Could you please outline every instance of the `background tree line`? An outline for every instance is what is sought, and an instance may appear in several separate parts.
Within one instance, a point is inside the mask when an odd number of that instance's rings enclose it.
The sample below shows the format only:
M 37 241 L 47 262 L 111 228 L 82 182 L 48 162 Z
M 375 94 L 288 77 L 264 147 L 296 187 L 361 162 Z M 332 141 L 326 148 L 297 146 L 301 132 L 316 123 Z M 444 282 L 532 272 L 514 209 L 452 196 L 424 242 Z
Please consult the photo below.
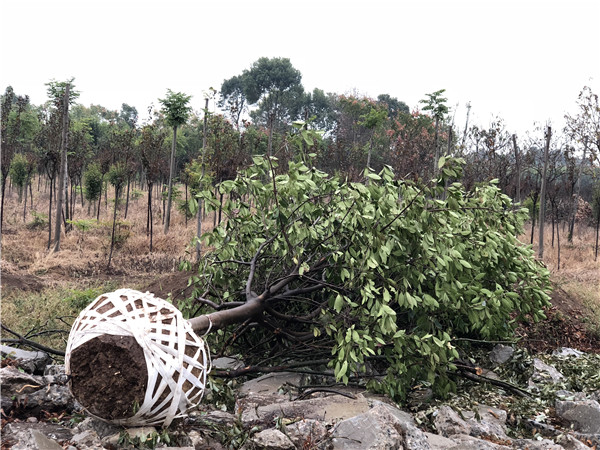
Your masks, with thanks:
M 172 205 L 189 220 L 204 210 L 194 195 L 208 185 L 215 189 L 252 163 L 253 155 L 275 155 L 282 169 L 309 150 L 317 155 L 312 161 L 320 170 L 359 182 L 367 166 L 376 172 L 389 165 L 397 178 L 428 179 L 435 174 L 440 155 L 460 156 L 466 161 L 461 181 L 469 188 L 494 179 L 501 191 L 529 208 L 532 222 L 537 224 L 543 173 L 546 162 L 546 217 L 558 239 L 563 232 L 570 241 L 577 217 L 598 227 L 600 223 L 600 111 L 598 96 L 586 87 L 581 91 L 575 111 L 567 115 L 564 130 L 553 130 L 546 158 L 544 130 L 538 127 L 520 137 L 508 130 L 501 117 L 484 126 L 469 124 L 468 115 L 464 127 L 456 125 L 442 90 L 427 94 L 413 111 L 404 102 L 385 93 L 371 99 L 356 93 L 327 93 L 317 87 L 310 93 L 303 88 L 301 73 L 285 58 L 260 58 L 250 68 L 223 81 L 219 91 L 211 90 L 204 94 L 218 101 L 220 112 L 190 110 L 188 94 L 168 91 L 159 108 L 152 111 L 151 118 L 141 123 L 136 108 L 124 103 L 118 112 L 98 105 L 86 106 L 76 103 L 78 93 L 73 80 L 48 82 L 48 102 L 33 106 L 26 95 L 17 95 L 9 85 L 2 96 L 2 210 L 0 219 L 3 223 L 5 190 L 14 190 L 23 204 L 23 223 L 32 213 L 48 215 L 48 249 L 58 240 L 51 221 L 62 218 L 64 232 L 69 232 L 75 218 L 75 203 L 87 204 L 88 217 L 98 219 L 102 207 L 109 208 L 108 187 L 115 187 L 113 225 L 119 216 L 126 220 L 130 198 L 146 191 L 148 247 L 152 250 L 153 225 L 159 218 L 167 234 Z M 33 189 L 47 193 L 50 199 L 48 212 L 35 211 Z M 63 130 L 66 134 L 64 192 L 59 192 Z M 64 198 L 60 214 L 54 214 L 53 199 Z M 64 99 L 64 86 L 70 86 L 69 99 Z M 66 121 L 64 115 L 66 100 L 69 104 Z M 321 136 L 308 132 L 318 130 Z

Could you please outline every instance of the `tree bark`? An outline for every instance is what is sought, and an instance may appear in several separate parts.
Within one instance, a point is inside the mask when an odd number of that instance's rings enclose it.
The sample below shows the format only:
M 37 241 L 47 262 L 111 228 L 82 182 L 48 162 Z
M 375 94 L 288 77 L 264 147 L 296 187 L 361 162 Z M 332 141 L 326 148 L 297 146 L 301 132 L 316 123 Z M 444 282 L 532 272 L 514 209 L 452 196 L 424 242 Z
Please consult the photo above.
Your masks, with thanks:
M 165 213 L 164 230 L 164 234 L 168 234 L 169 229 L 170 225 L 170 216 L 172 200 L 172 185 L 175 166 L 176 139 L 177 137 L 177 126 L 173 126 L 173 137 L 171 153 L 170 162 L 170 169 L 168 185 L 168 192 L 167 205 Z
M 546 181 L 548 161 L 548 157 L 551 135 L 551 127 L 548 125 L 546 133 L 546 143 L 544 151 L 544 164 L 541 183 L 540 202 L 539 231 L 538 254 L 538 259 L 541 260 L 543 259 L 544 247 L 544 233 L 545 211 Z
M 581 190 L 581 182 L 583 167 L 585 163 L 587 151 L 587 136 L 584 139 L 584 149 L 582 159 L 580 163 L 579 170 L 576 187 L 576 192 L 573 197 L 572 202 L 571 216 L 569 225 L 568 234 L 568 242 L 572 243 L 574 231 L 574 226 L 578 208 L 578 201 Z
M 55 229 L 54 233 L 55 243 L 53 251 L 57 253 L 60 249 L 61 227 L 62 212 L 65 184 L 67 157 L 67 151 L 66 146 L 67 142 L 68 112 L 69 96 L 70 84 L 67 84 L 64 95 L 63 100 L 62 135 L 61 144 L 61 160 L 59 176 L 59 183 L 56 204 Z
M 516 173 L 517 182 L 516 185 L 516 194 L 515 198 L 517 203 L 521 204 L 521 176 L 520 157 L 516 141 L 516 134 L 512 134 L 512 140 L 515 157 Z

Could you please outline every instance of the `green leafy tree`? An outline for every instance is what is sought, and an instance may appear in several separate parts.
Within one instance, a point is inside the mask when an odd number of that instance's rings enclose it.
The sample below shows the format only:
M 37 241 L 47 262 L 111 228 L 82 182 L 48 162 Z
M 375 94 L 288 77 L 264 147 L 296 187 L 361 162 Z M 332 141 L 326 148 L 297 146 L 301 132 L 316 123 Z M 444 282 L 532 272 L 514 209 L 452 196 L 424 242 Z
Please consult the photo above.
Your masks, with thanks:
M 19 153 L 14 156 L 11 163 L 9 172 L 12 182 L 18 189 L 18 202 L 21 203 L 22 201 L 22 197 L 23 189 L 26 185 L 28 174 L 28 161 L 25 155 Z
M 197 331 L 226 328 L 226 333 L 214 343 L 224 345 L 222 351 L 243 352 L 250 373 L 253 364 L 284 364 L 288 362 L 330 366 L 339 381 L 348 382 L 369 373 L 383 380 L 368 384 L 400 401 L 412 386 L 427 382 L 441 395 L 453 388 L 450 376 L 456 369 L 457 338 L 496 339 L 512 337 L 513 327 L 519 319 L 539 320 L 548 301 L 549 272 L 534 259 L 531 249 L 516 241 L 528 214 L 524 209 L 513 210 L 510 198 L 502 194 L 494 184 L 485 184 L 468 193 L 459 182 L 448 184 L 446 198 L 438 199 L 447 179 L 459 178 L 462 161 L 440 158 L 440 177 L 425 183 L 397 179 L 388 166 L 378 173 L 365 171 L 369 184 L 347 182 L 298 162 L 290 162 L 288 170 L 276 175 L 276 160 L 254 157 L 254 164 L 235 179 L 221 183 L 220 190 L 229 200 L 223 205 L 227 220 L 203 237 L 209 251 L 194 278 L 195 292 L 191 299 L 179 305 Z M 202 193 L 209 207 L 218 208 L 219 201 L 209 190 Z
M 269 131 L 268 154 L 272 155 L 273 141 L 273 131 L 279 120 L 283 119 L 297 104 L 293 101 L 304 93 L 301 83 L 301 73 L 293 67 L 288 58 L 269 58 L 263 57 L 253 63 L 250 69 L 244 71 L 240 82 L 247 102 L 251 104 L 258 104 L 258 109 L 251 114 L 257 122 L 266 123 Z
M 448 99 L 442 96 L 446 89 L 442 89 L 426 95 L 429 98 L 419 101 L 424 104 L 423 111 L 430 111 L 435 123 L 434 148 L 434 173 L 437 169 L 437 161 L 439 160 L 440 150 L 438 140 L 440 123 L 443 121 L 445 116 L 449 110 L 445 103 Z
M 161 176 L 162 168 L 165 164 L 166 158 L 166 153 L 162 145 L 167 134 L 155 124 L 143 126 L 138 144 L 142 166 L 146 177 L 146 181 L 148 188 L 147 221 L 146 233 L 150 240 L 149 245 L 149 251 L 152 252 L 153 238 L 153 224 L 152 195 L 153 187 L 159 180 Z
M 92 203 L 99 200 L 102 192 L 103 180 L 103 175 L 101 171 L 100 167 L 98 163 L 91 163 L 87 168 L 83 176 L 84 187 L 85 197 L 88 202 L 88 215 L 90 212 L 90 207 Z
M 179 92 L 172 92 L 169 88 L 167 91 L 167 97 L 163 99 L 159 99 L 162 105 L 162 111 L 165 115 L 166 123 L 173 128 L 173 136 L 171 154 L 169 168 L 170 166 L 169 174 L 168 189 L 167 206 L 165 214 L 164 233 L 168 234 L 170 223 L 170 216 L 172 200 L 172 188 L 175 166 L 175 157 L 177 137 L 177 128 L 187 122 L 192 107 L 187 104 L 192 97 Z
M 22 122 L 21 119 L 29 102 L 29 96 L 19 96 L 15 95 L 13 88 L 8 85 L 1 100 L 1 110 L 0 115 L 1 129 L 0 131 L 2 152 L 0 169 L 2 178 L 1 193 L 0 216 L 0 230 L 3 224 L 5 192 L 6 184 L 11 165 L 11 162 L 16 149 L 21 143 L 21 126 Z
M 111 236 L 111 244 L 108 262 L 107 265 L 107 269 L 109 269 L 111 264 L 115 241 L 116 222 L 118 206 L 120 195 L 124 185 L 125 185 L 127 178 L 127 170 L 125 164 L 121 163 L 112 165 L 108 173 L 108 180 L 114 188 L 115 195 L 114 200 L 113 220 Z

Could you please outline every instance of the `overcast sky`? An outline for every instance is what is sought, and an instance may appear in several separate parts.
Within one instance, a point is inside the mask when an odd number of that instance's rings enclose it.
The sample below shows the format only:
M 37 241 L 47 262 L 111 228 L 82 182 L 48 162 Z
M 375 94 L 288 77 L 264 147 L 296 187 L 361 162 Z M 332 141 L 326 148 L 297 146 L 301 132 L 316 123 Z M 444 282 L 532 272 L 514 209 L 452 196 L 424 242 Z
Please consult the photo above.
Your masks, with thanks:
M 586 84 L 600 95 L 600 0 L 483 0 L 465 1 L 303 0 L 299 1 L 233 0 L 142 0 L 1 0 L 1 32 L 0 89 L 12 84 L 17 94 L 28 94 L 35 105 L 47 100 L 45 82 L 75 77 L 76 88 L 81 92 L 79 102 L 119 109 L 123 102 L 137 107 L 141 118 L 147 117 L 147 107 L 165 95 L 167 88 L 193 95 L 192 107 L 202 109 L 204 92 L 211 87 L 218 89 L 224 80 L 240 73 L 260 57 L 287 57 L 302 74 L 304 89 L 340 93 L 356 92 L 373 97 L 386 92 L 413 107 L 428 93 L 444 88 L 458 127 L 464 126 L 467 102 L 471 102 L 471 124 L 488 125 L 493 116 L 503 117 L 510 131 L 532 130 L 534 122 L 561 126 L 564 112 L 574 112 L 578 93 Z

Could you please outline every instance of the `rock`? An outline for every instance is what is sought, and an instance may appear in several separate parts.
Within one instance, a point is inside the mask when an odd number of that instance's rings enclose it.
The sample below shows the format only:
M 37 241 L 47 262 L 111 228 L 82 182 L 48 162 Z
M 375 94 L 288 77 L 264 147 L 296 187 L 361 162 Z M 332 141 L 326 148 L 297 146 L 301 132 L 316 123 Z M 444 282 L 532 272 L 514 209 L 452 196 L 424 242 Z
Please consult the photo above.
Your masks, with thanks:
M 211 361 L 212 367 L 213 369 L 230 370 L 236 370 L 244 367 L 244 363 L 240 360 L 235 358 L 229 357 L 221 357 L 215 359 Z
M 471 436 L 469 435 L 461 434 L 452 436 L 451 439 L 455 442 L 455 446 L 450 448 L 449 450 L 512 450 L 514 447 L 498 444 Z M 527 447 L 515 447 L 520 449 L 524 449 Z
M 562 446 L 557 444 L 550 440 L 546 439 L 537 440 L 531 439 L 514 439 L 513 442 L 513 448 L 519 449 L 536 450 L 563 450 Z
M 560 417 L 574 424 L 576 430 L 582 433 L 589 434 L 600 434 L 600 405 L 597 401 L 593 400 L 569 401 L 571 400 L 561 401 L 559 400 L 555 402 L 556 414 Z
M 56 384 L 52 384 L 38 390 L 32 394 L 28 396 L 28 405 L 32 410 L 39 409 L 37 408 L 50 412 L 63 411 L 72 412 L 75 408 L 75 400 L 67 386 Z
M 125 431 L 131 439 L 139 438 L 142 442 L 149 436 L 157 432 L 156 428 L 152 426 L 144 426 L 142 427 L 138 427 L 126 428 Z
M 34 374 L 42 375 L 46 366 L 52 363 L 52 359 L 47 353 L 40 351 L 27 351 L 0 344 L 0 352 L 3 357 L 9 357 L 16 360 L 22 369 L 29 373 Z
M 323 423 L 319 421 L 311 419 L 302 419 L 304 420 L 297 421 L 285 426 L 285 433 L 295 445 L 298 448 L 313 448 L 315 443 L 319 442 L 326 438 L 328 433 L 327 429 Z
M 117 426 L 100 420 L 92 417 L 87 417 L 75 427 L 76 432 L 81 432 L 89 430 L 93 430 L 100 438 L 104 438 L 115 434 L 119 435 L 121 428 Z
M 191 445 L 194 449 L 198 449 L 201 447 L 206 445 L 206 441 L 205 440 L 199 432 L 195 430 L 191 430 L 188 434 L 188 438 L 190 439 Z
M 457 445 L 453 440 L 446 437 L 436 434 L 425 432 L 426 437 L 431 450 L 442 450 L 451 448 Z
M 567 347 L 560 347 L 562 348 L 555 349 L 552 353 L 553 356 L 571 357 L 578 358 L 584 355 L 585 353 L 575 349 Z
M 290 450 L 296 448 L 290 439 L 282 432 L 276 429 L 268 429 L 255 434 L 251 439 L 251 442 L 255 445 L 257 449 L 272 450 Z
M 471 426 L 463 419 L 459 415 L 455 410 L 448 406 L 443 406 L 434 412 L 434 425 L 438 433 L 444 437 L 448 437 L 454 435 L 469 435 L 471 431 Z
M 17 444 L 12 447 L 13 450 L 26 450 L 33 449 L 56 450 L 63 450 L 63 447 L 54 440 L 47 437 L 39 431 L 34 429 L 31 429 L 24 433 L 19 440 Z
M 589 450 L 590 448 L 582 442 L 574 437 L 568 434 L 562 434 L 556 438 L 556 442 L 562 446 L 566 450 Z
M 89 446 L 94 443 L 100 440 L 98 434 L 93 430 L 88 430 L 75 434 L 70 440 L 71 443 L 77 445 L 87 445 Z
M 331 395 L 324 397 L 293 401 L 281 401 L 260 406 L 253 401 L 257 400 L 253 397 L 248 397 L 242 402 L 237 401 L 240 408 L 235 410 L 241 411 L 241 419 L 243 424 L 248 426 L 260 423 L 272 423 L 275 418 L 302 419 L 311 419 L 323 421 L 330 424 L 337 420 L 346 419 L 368 411 L 370 407 L 366 398 L 362 394 L 357 394 L 355 400 L 337 395 Z M 259 397 L 260 402 L 265 397 Z
M 331 432 L 333 449 L 361 449 L 365 450 L 386 449 L 429 450 L 430 448 L 427 438 L 423 432 L 417 428 L 411 415 L 385 403 L 376 401 L 372 409 L 367 412 L 338 423 Z
M 565 378 L 562 374 L 552 366 L 546 364 L 538 358 L 534 358 L 533 361 L 534 371 L 529 381 L 530 386 L 535 386 L 536 383 L 556 383 Z
M 477 413 L 470 411 L 463 412 L 463 416 L 466 418 L 466 422 L 471 426 L 470 435 L 475 437 L 492 438 L 495 440 L 507 440 L 506 429 L 505 422 L 506 424 L 507 415 L 506 411 L 497 408 L 481 405 L 477 408 Z
M 267 374 L 255 379 L 245 382 L 240 388 L 239 393 L 240 397 L 251 396 L 268 396 L 273 395 L 277 396 L 283 394 L 282 388 L 285 388 L 285 384 L 289 384 L 297 386 L 301 384 L 304 376 L 301 374 L 290 372 L 281 372 L 279 373 Z
M 509 361 L 512 357 L 514 353 L 514 349 L 513 347 L 500 344 L 497 344 L 489 354 L 489 358 L 494 366 L 499 366 Z
M 2 444 L 7 446 L 12 445 L 10 448 L 17 450 L 41 449 L 46 450 L 60 449 L 64 448 L 58 442 L 68 442 L 73 436 L 72 430 L 52 423 L 41 422 L 35 423 L 25 423 L 13 422 L 6 425 L 2 430 Z

